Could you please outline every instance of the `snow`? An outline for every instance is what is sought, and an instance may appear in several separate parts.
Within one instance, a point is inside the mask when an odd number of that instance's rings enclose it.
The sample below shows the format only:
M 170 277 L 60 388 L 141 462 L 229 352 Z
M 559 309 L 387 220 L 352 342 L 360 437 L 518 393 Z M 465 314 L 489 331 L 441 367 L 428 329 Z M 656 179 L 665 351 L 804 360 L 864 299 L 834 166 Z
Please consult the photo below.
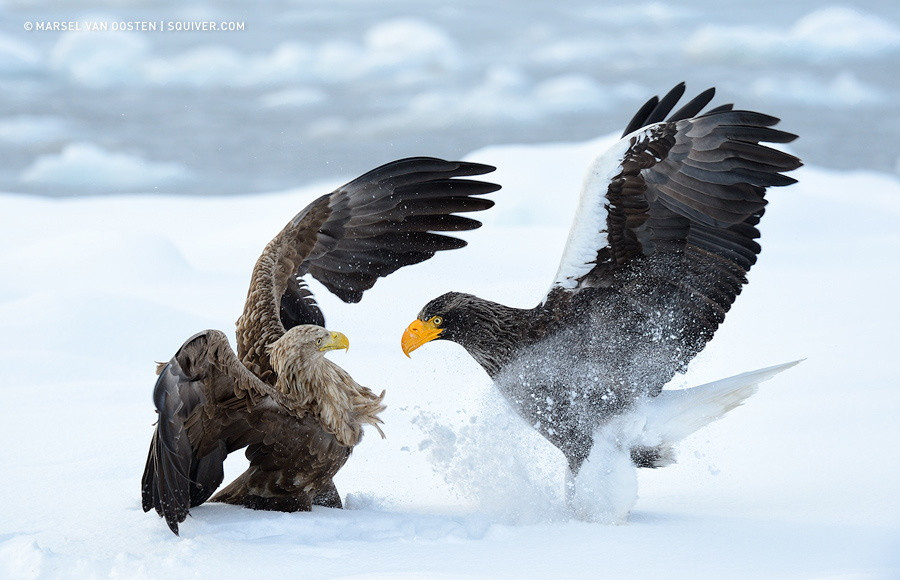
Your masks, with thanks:
M 291 0 L 272 0 L 248 13 L 242 3 L 212 0 L 196 3 L 68 0 L 65 4 L 34 0 L 0 4 L 0 16 L 7 24 L 0 35 L 0 109 L 4 116 L 35 119 L 62 118 L 66 126 L 43 138 L 9 140 L 0 129 L 0 190 L 56 196 L 80 195 L 78 185 L 60 181 L 21 181 L 22 173 L 40 158 L 81 142 L 163 163 L 182 163 L 189 176 L 160 184 L 160 193 L 200 195 L 257 193 L 283 190 L 314 179 L 336 179 L 400 157 L 426 154 L 446 157 L 498 144 L 584 140 L 622 128 L 638 106 L 653 94 L 662 94 L 682 80 L 693 94 L 715 84 L 717 101 L 779 115 L 791 131 L 805 136 L 794 145 L 801 156 L 822 166 L 898 172 L 897 132 L 899 78 L 892 74 L 900 45 L 900 11 L 895 0 L 826 4 L 813 0 L 712 3 L 708 0 L 621 3 L 588 1 L 477 4 L 467 0 L 445 5 L 409 0 L 388 0 L 363 7 L 355 3 L 327 3 L 311 6 Z M 161 25 L 206 22 L 243 24 L 242 31 L 89 31 L 89 25 L 116 25 L 131 22 Z M 81 30 L 27 30 L 27 25 L 73 22 Z M 865 140 L 846 138 L 858 132 Z
M 850 72 L 844 72 L 828 80 L 822 80 L 809 77 L 792 77 L 772 76 L 762 77 L 754 81 L 750 87 L 753 93 L 774 103 L 781 102 L 790 102 L 812 104 L 838 109 L 840 108 L 849 109 L 856 107 L 874 106 L 884 102 L 888 97 L 878 89 L 860 79 Z
M 269 50 L 250 53 L 228 46 L 221 35 L 174 54 L 161 54 L 153 37 L 113 29 L 122 18 L 86 13 L 71 21 L 81 29 L 62 33 L 46 53 L 9 37 L 0 37 L 0 70 L 17 74 L 42 67 L 66 76 L 73 82 L 99 88 L 122 84 L 182 84 L 212 86 L 243 86 L 289 82 L 304 78 L 326 84 L 356 80 L 400 83 L 463 73 L 472 66 L 456 39 L 430 19 L 414 17 L 389 18 L 376 22 L 352 39 L 307 41 L 301 37 L 281 42 Z M 659 46 L 652 50 L 677 50 L 697 59 L 800 59 L 818 63 L 836 58 L 860 59 L 900 50 L 900 28 L 890 20 L 849 7 L 833 6 L 809 11 L 788 26 L 701 24 L 677 46 Z M 656 3 L 631 7 L 591 9 L 582 17 L 607 26 L 670 26 L 699 17 L 689 9 L 678 10 Z M 591 39 L 555 39 L 548 47 L 538 43 L 527 56 L 541 63 L 592 60 L 633 47 Z M 97 31 L 87 29 L 93 24 L 106 26 L 109 30 Z M 180 21 L 163 21 L 163 28 Z M 199 15 L 197 19 L 221 18 Z
M 880 53 L 894 53 L 900 50 L 900 28 L 887 20 L 847 7 L 834 6 L 812 11 L 799 19 L 791 26 L 783 29 L 747 25 L 731 26 L 712 25 L 701 28 L 687 41 L 686 51 L 696 58 L 704 60 L 724 60 L 799 59 L 817 63 L 835 59 L 857 59 Z
M 411 99 L 408 109 L 388 117 L 359 123 L 357 131 L 371 135 L 386 134 L 398 127 L 421 127 L 445 129 L 463 124 L 494 124 L 501 120 L 514 121 L 528 125 L 549 114 L 570 112 L 574 110 L 599 111 L 608 109 L 623 93 L 631 90 L 627 87 L 607 88 L 585 75 L 560 75 L 535 83 L 517 67 L 497 66 L 486 70 L 483 76 L 470 86 L 455 90 L 424 91 Z
M 26 45 L 4 35 L 0 37 L 0 73 L 7 75 L 16 75 L 29 72 L 39 68 L 41 64 L 41 57 L 39 52 Z
M 64 140 L 68 133 L 67 124 L 64 119 L 52 116 L 36 116 L 20 115 L 0 118 L 0 140 L 19 146 L 33 144 L 49 145 Z
M 49 66 L 51 71 L 64 74 L 73 82 L 97 88 L 125 85 L 143 86 L 151 84 L 199 86 L 238 86 L 271 85 L 303 79 L 324 84 L 330 84 L 363 78 L 403 82 L 452 72 L 461 66 L 461 59 L 453 41 L 441 29 L 422 19 L 400 18 L 379 22 L 366 31 L 356 42 L 325 40 L 319 43 L 286 41 L 267 51 L 246 54 L 222 42 L 204 43 L 175 55 L 162 56 L 156 53 L 147 37 L 112 29 L 117 21 L 110 17 L 95 17 L 78 22 L 81 29 L 64 33 L 50 50 Z M 0 49 L 22 67 L 29 63 L 36 67 L 39 60 L 16 43 L 0 44 Z M 109 28 L 103 31 L 90 30 L 89 22 Z M 163 27 L 175 26 L 176 22 L 164 22 Z
M 458 68 L 463 64 L 454 42 L 443 30 L 426 20 L 414 18 L 398 18 L 379 23 L 368 30 L 365 35 L 365 53 L 373 68 L 378 70 L 393 69 L 400 71 L 414 71 L 436 74 L 445 73 Z
M 267 240 L 307 202 L 356 175 L 266 195 L 202 198 L 137 195 L 50 200 L 9 193 L 0 195 L 0 383 L 3 395 L 0 417 L 0 576 L 14 578 L 80 577 L 299 576 L 312 578 L 767 577 L 796 578 L 884 578 L 900 576 L 900 465 L 897 379 L 891 364 L 896 347 L 900 181 L 890 174 L 805 167 L 794 173 L 800 184 L 774 191 L 761 227 L 763 251 L 748 284 L 713 341 L 671 388 L 692 386 L 777 363 L 807 358 L 764 384 L 746 403 L 677 445 L 677 464 L 620 480 L 615 491 L 637 490 L 633 508 L 621 526 L 580 521 L 566 506 L 566 472 L 563 457 L 509 411 L 481 369 L 455 344 L 435 341 L 406 360 L 399 348 L 400 333 L 422 305 L 445 290 L 465 291 L 516 306 L 537 304 L 559 264 L 585 170 L 613 135 L 582 143 L 485 148 L 467 157 L 499 166 L 491 178 L 503 184 L 482 229 L 464 234 L 470 246 L 396 272 L 367 293 L 360 304 L 345 305 L 314 284 L 330 328 L 348 334 L 351 350 L 329 356 L 371 389 L 387 389 L 384 441 L 370 430 L 336 480 L 348 509 L 291 514 L 261 512 L 214 504 L 197 507 L 176 538 L 156 515 L 141 512 L 139 482 L 155 418 L 151 401 L 155 361 L 168 359 L 187 336 L 208 327 L 231 332 L 242 305 L 251 266 Z M 245 463 L 239 454 L 226 464 L 226 477 L 236 477 Z M 138 174 L 153 174 L 155 163 L 133 156 Z
M 34 1 L 0 5 L 0 83 L 0 326 L 0 578 L 183 577 L 437 578 L 662 577 L 892 578 L 900 576 L 900 465 L 896 347 L 900 200 L 896 76 L 888 74 L 900 48 L 900 19 L 895 1 L 823 5 L 815 0 L 606 4 L 590 0 L 557 3 L 435 4 L 395 0 L 365 6 L 271 1 L 248 13 L 241 3 L 93 3 Z M 793 174 L 801 183 L 773 191 L 761 226 L 763 252 L 742 294 L 710 345 L 670 387 L 677 390 L 794 359 L 806 360 L 765 383 L 743 405 L 676 445 L 677 464 L 656 470 L 609 469 L 621 450 L 599 447 L 584 477 L 613 499 L 605 511 L 585 484 L 572 512 L 563 456 L 512 413 L 481 369 L 457 345 L 435 341 L 406 359 L 398 348 L 401 331 L 429 299 L 453 289 L 528 308 L 542 299 L 560 263 L 586 171 L 641 103 L 683 79 L 693 94 L 715 83 L 718 99 L 780 116 L 806 166 Z M 230 332 L 242 307 L 251 266 L 265 243 L 306 203 L 381 162 L 408 155 L 458 156 L 476 149 L 468 158 L 499 167 L 489 178 L 504 185 L 480 230 L 462 234 L 471 244 L 380 280 L 359 305 L 345 305 L 313 283 L 330 328 L 347 333 L 353 348 L 329 356 L 374 390 L 387 389 L 384 441 L 371 429 L 336 480 L 347 509 L 285 515 L 210 504 L 195 509 L 175 538 L 159 518 L 140 509 L 139 482 L 155 419 L 151 398 L 156 360 L 167 360 L 188 336 L 207 327 Z M 47 20 L 106 21 L 246 21 L 245 31 L 230 33 L 49 32 L 25 30 L 21 24 Z M 239 453 L 226 464 L 226 479 L 241 473 L 246 460 Z M 585 522 L 619 510 L 615 525 Z M 163 192 L 235 196 L 168 197 Z
M 587 13 L 593 17 L 619 26 L 626 25 L 645 25 L 649 23 L 656 25 L 668 25 L 683 19 L 695 16 L 690 9 L 684 9 L 683 7 L 675 8 L 660 2 L 649 2 L 647 3 L 637 3 L 626 5 L 596 7 Z
M 87 32 L 69 32 L 62 35 L 50 52 L 49 59 L 49 66 L 52 71 L 65 75 L 70 81 L 87 85 L 93 88 L 105 88 L 140 78 L 140 68 L 135 64 L 144 57 L 149 49 L 149 43 L 142 37 L 122 32 L 97 33 Z
M 324 103 L 327 99 L 327 95 L 324 91 L 310 87 L 299 87 L 268 93 L 260 98 L 260 103 L 265 107 L 302 107 L 313 106 Z
M 610 99 L 605 93 L 605 89 L 592 79 L 585 75 L 572 74 L 553 77 L 539 84 L 535 90 L 535 100 L 546 105 L 548 110 L 556 109 L 565 111 L 575 109 L 589 110 L 593 108 L 605 109 L 610 106 Z
M 103 190 L 134 191 L 153 188 L 186 178 L 188 171 L 176 162 L 152 162 L 131 154 L 109 151 L 90 143 L 74 143 L 68 145 L 59 153 L 39 156 L 32 165 L 24 170 L 21 177 L 22 182 L 65 186 L 83 189 Z

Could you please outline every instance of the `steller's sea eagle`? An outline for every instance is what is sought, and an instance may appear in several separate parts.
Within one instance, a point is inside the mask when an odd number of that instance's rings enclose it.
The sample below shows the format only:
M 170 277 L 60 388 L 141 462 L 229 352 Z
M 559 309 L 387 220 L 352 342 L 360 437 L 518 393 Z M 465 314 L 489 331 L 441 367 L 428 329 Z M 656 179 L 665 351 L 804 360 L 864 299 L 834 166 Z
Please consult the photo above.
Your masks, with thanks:
M 362 425 L 378 426 L 384 392 L 379 395 L 356 383 L 344 370 L 323 356 L 327 351 L 349 347 L 345 335 L 324 329 L 324 316 L 302 277 L 309 274 L 345 302 L 357 302 L 378 279 L 404 266 L 427 260 L 437 252 L 466 246 L 463 240 L 434 232 L 463 231 L 479 227 L 481 222 L 453 214 L 488 209 L 494 202 L 477 196 L 498 190 L 500 186 L 464 177 L 481 175 L 494 170 L 493 166 L 420 157 L 395 161 L 375 169 L 309 204 L 268 244 L 255 264 L 243 312 L 237 322 L 237 354 L 233 351 L 224 332 L 208 329 L 189 338 L 166 365 L 160 364 L 153 396 L 158 416 L 142 480 L 142 504 L 144 511 L 155 509 L 175 534 L 191 508 L 206 502 L 223 481 L 223 462 L 230 452 L 246 447 L 250 468 L 210 500 L 267 510 L 308 512 L 313 504 L 340 508 L 342 503 L 332 480 L 362 436 Z
M 779 119 L 757 112 L 736 110 L 729 104 L 701 113 L 715 93 L 710 88 L 671 114 L 685 90 L 682 82 L 661 99 L 651 98 L 630 121 L 621 139 L 590 166 L 570 235 L 556 276 L 545 299 L 533 309 L 512 308 L 468 294 L 449 292 L 427 303 L 402 336 L 402 350 L 407 354 L 435 338 L 459 343 L 482 366 L 517 413 L 564 453 L 572 474 L 577 474 L 595 446 L 595 433 L 623 412 L 658 396 L 665 384 L 705 347 L 739 293 L 760 250 L 757 226 L 764 212 L 766 187 L 792 184 L 795 180 L 781 173 L 801 167 L 800 159 L 761 143 L 788 143 L 797 136 L 772 128 Z M 626 450 L 635 466 L 652 467 L 671 462 L 667 445 L 635 445 Z M 719 415 L 738 403 L 722 401 Z

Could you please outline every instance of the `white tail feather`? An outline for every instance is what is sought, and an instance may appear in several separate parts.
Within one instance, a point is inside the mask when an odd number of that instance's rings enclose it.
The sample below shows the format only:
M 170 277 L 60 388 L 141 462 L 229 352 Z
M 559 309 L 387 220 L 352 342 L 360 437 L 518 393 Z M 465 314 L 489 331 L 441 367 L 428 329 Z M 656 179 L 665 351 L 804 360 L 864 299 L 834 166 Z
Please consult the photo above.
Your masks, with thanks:
M 745 373 L 684 390 L 663 390 L 658 396 L 646 399 L 642 404 L 598 427 L 594 434 L 592 451 L 580 470 L 567 484 L 567 500 L 575 516 L 582 520 L 609 523 L 624 523 L 637 498 L 637 475 L 630 453 L 632 449 L 646 447 L 653 451 L 656 458 L 653 465 L 660 467 L 674 462 L 673 445 L 688 435 L 711 423 L 742 403 L 757 390 L 758 385 L 802 361 L 795 361 Z
M 671 445 L 723 416 L 729 411 L 740 405 L 749 397 L 757 391 L 758 385 L 802 361 L 795 361 L 744 373 L 691 388 L 680 390 L 663 390 L 658 396 L 648 400 L 645 407 L 644 444 L 653 446 L 662 445 Z

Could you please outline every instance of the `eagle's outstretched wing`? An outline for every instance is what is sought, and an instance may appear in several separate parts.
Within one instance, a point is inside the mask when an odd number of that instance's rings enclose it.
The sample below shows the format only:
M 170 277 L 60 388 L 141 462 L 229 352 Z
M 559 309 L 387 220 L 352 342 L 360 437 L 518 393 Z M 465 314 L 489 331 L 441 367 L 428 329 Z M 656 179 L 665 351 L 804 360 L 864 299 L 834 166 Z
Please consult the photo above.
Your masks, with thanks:
M 709 339 L 741 290 L 760 250 L 756 226 L 764 212 L 766 187 L 792 184 L 795 180 L 781 173 L 801 166 L 798 158 L 762 144 L 791 142 L 797 136 L 772 128 L 779 120 L 760 112 L 733 110 L 729 104 L 698 115 L 714 94 L 710 88 L 665 120 L 685 89 L 682 83 L 662 99 L 651 99 L 628 125 L 628 134 L 593 162 L 585 182 L 576 218 L 548 300 L 594 287 L 613 288 L 645 309 L 656 308 L 654 301 L 676 301 L 699 338 Z
M 453 214 L 489 209 L 494 203 L 478 196 L 498 190 L 499 185 L 463 178 L 485 174 L 495 169 L 487 165 L 422 157 L 416 157 L 391 162 L 367 173 L 310 203 L 267 245 L 254 268 L 245 308 L 237 327 L 238 357 L 253 373 L 269 383 L 272 371 L 265 348 L 292 326 L 299 324 L 324 324 L 324 319 L 311 293 L 300 277 L 310 274 L 345 302 L 356 302 L 377 280 L 404 266 L 427 260 L 438 251 L 464 247 L 466 241 L 436 232 L 469 231 L 482 225 L 477 220 Z

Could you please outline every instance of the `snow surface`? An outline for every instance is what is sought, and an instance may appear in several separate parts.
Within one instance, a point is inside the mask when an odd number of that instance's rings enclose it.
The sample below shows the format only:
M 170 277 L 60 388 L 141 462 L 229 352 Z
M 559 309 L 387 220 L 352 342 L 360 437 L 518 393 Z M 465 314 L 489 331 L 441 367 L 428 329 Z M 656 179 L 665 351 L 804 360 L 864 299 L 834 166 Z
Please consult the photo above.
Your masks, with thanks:
M 151 400 L 155 361 L 167 360 L 193 332 L 212 327 L 231 333 L 243 303 L 251 266 L 264 244 L 304 205 L 340 181 L 272 194 L 223 198 L 176 198 L 150 195 L 50 200 L 8 193 L 0 195 L 0 343 L 0 435 L 0 578 L 94 577 L 513 578 L 703 578 L 888 578 L 900 576 L 900 464 L 896 351 L 900 179 L 872 172 L 837 172 L 809 166 L 795 172 L 799 185 L 773 190 L 762 227 L 763 252 L 746 288 L 713 341 L 672 388 L 695 385 L 776 363 L 807 359 L 764 384 L 745 404 L 678 445 L 678 464 L 637 474 L 637 503 L 623 526 L 580 522 L 565 506 L 565 462 L 560 454 L 509 411 L 479 367 L 457 345 L 436 341 L 406 360 L 399 347 L 400 332 L 428 299 L 452 288 L 521 307 L 539 302 L 558 266 L 585 169 L 612 136 L 585 143 L 485 148 L 468 157 L 500 168 L 491 177 L 504 185 L 481 230 L 465 234 L 471 245 L 381 279 L 358 305 L 345 305 L 314 284 L 330 328 L 347 333 L 353 348 L 331 357 L 371 389 L 387 389 L 384 441 L 370 431 L 336 479 L 348 509 L 284 515 L 213 504 L 197 507 L 176 538 L 156 515 L 141 512 L 139 483 L 155 418 Z M 226 478 L 238 475 L 246 461 L 238 454 L 226 464 Z

